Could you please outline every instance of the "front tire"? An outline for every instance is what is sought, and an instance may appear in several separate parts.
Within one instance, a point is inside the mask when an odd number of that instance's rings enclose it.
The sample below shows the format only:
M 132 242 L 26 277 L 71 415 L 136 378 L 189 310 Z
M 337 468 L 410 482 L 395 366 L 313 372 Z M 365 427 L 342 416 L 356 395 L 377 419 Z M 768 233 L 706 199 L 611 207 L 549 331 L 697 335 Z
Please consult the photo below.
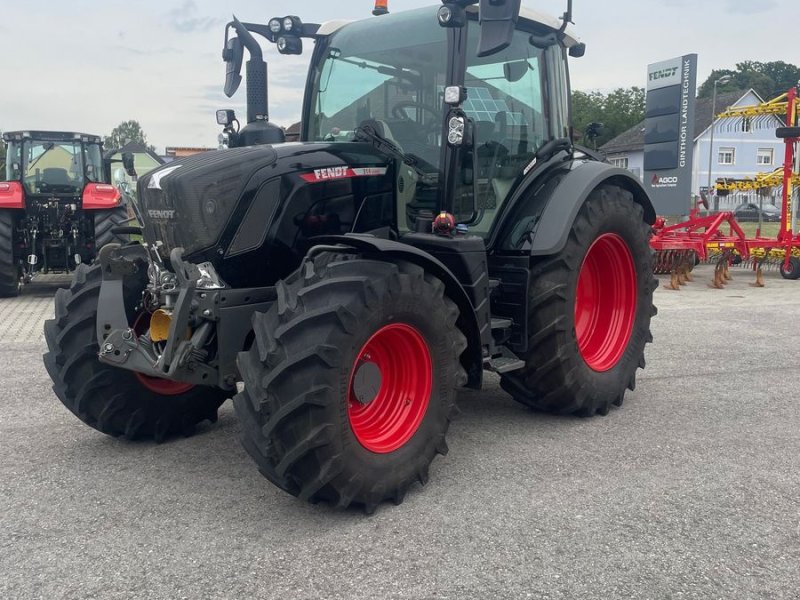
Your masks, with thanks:
M 176 434 L 190 435 L 198 424 L 205 420 L 216 422 L 218 409 L 228 395 L 217 388 L 187 385 L 162 379 L 147 378 L 136 373 L 101 363 L 98 359 L 99 348 L 95 332 L 97 311 L 102 275 L 100 264 L 89 267 L 83 263 L 77 268 L 70 290 L 59 289 L 55 297 L 55 319 L 46 321 L 44 328 L 48 351 L 44 356 L 44 363 L 53 382 L 53 390 L 65 406 L 82 421 L 100 432 L 113 436 L 123 436 L 128 439 L 152 438 L 160 442 Z M 134 324 L 136 315 L 135 307 L 142 287 L 133 285 L 125 288 L 126 308 L 130 322 Z
M 233 401 L 243 429 L 243 445 L 269 480 L 288 493 L 310 502 L 326 501 L 344 509 L 352 504 L 362 505 L 369 514 L 385 499 L 400 503 L 414 481 L 426 482 L 433 457 L 447 452 L 445 437 L 455 406 L 455 391 L 467 381 L 459 360 L 467 341 L 455 325 L 460 311 L 444 294 L 444 284 L 418 266 L 400 261 L 392 263 L 346 255 L 323 254 L 278 285 L 278 302 L 266 313 L 253 317 L 255 342 L 250 350 L 239 355 L 238 366 L 246 387 Z
M 0 297 L 14 297 L 20 294 L 22 282 L 20 268 L 18 264 L 14 259 L 14 215 L 9 209 L 0 209 Z
M 554 413 L 587 416 L 608 413 L 612 405 L 621 406 L 626 389 L 634 390 L 636 369 L 645 367 L 644 351 L 646 343 L 651 342 L 650 322 L 656 311 L 653 302 L 653 293 L 657 286 L 652 267 L 652 251 L 649 245 L 650 228 L 643 219 L 643 211 L 628 191 L 612 186 L 602 186 L 591 194 L 575 219 L 565 248 L 556 255 L 534 259 L 529 292 L 529 352 L 524 357 L 526 365 L 523 369 L 501 376 L 501 386 L 518 401 L 537 410 Z

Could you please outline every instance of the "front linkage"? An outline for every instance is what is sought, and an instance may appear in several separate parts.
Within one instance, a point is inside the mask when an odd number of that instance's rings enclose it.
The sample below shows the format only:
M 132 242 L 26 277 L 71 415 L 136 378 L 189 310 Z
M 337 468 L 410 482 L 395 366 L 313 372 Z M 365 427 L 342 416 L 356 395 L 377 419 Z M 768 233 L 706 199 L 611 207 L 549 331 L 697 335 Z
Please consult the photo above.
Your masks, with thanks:
M 218 387 L 229 391 L 234 389 L 237 381 L 236 356 L 243 349 L 250 330 L 250 313 L 266 310 L 276 298 L 275 288 L 250 288 L 233 290 L 226 287 L 210 263 L 196 265 L 182 260 L 183 249 L 177 248 L 170 253 L 171 271 L 167 269 L 156 253 L 140 245 L 121 246 L 113 244 L 102 248 L 98 259 L 102 267 L 102 280 L 96 327 L 100 361 L 109 365 L 133 371 L 146 376 L 199 385 Z M 129 322 L 126 309 L 124 287 L 125 279 L 147 268 L 148 282 L 141 295 L 141 304 L 134 310 L 139 316 L 134 324 Z

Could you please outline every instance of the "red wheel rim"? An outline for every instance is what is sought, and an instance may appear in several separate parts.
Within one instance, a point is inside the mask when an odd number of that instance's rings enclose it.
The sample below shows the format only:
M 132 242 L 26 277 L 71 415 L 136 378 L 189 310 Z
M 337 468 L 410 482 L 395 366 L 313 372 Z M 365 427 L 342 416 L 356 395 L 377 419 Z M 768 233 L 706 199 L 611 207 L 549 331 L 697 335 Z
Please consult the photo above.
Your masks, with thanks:
M 138 372 L 134 372 L 136 378 L 142 386 L 150 391 L 160 395 L 169 396 L 175 396 L 183 394 L 194 388 L 194 384 L 153 377 L 148 376 Z M 147 312 L 143 312 L 137 318 L 133 328 L 137 336 L 142 335 L 149 330 L 150 319 L 151 315 Z
M 601 236 L 592 244 L 583 262 L 577 283 L 575 310 L 575 328 L 578 346 L 582 357 L 589 367 L 598 372 L 605 372 L 615 367 L 623 355 L 631 338 L 637 307 L 637 277 L 632 256 L 627 244 L 619 235 L 609 233 Z
M 406 444 L 417 431 L 427 411 L 432 389 L 432 362 L 429 349 L 422 335 L 412 326 L 397 323 L 385 326 L 375 333 L 363 346 L 357 356 L 350 377 L 348 400 L 348 412 L 351 429 L 362 446 L 375 453 L 391 453 Z M 368 398 L 358 398 L 355 386 L 356 377 L 360 370 L 365 368 L 375 373 L 375 366 L 380 375 L 379 380 L 374 382 L 377 388 Z

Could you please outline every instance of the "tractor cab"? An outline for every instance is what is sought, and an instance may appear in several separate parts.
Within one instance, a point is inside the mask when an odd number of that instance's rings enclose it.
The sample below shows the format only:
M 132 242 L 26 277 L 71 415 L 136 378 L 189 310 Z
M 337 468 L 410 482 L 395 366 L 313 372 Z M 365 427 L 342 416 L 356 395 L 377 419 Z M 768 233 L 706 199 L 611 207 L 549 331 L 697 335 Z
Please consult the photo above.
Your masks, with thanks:
M 480 31 L 477 14 L 469 11 L 464 34 L 466 68 L 463 83 L 464 98 L 457 110 L 445 101 L 445 90 L 448 86 L 448 30 L 437 22 L 435 9 L 427 8 L 345 25 L 320 42 L 311 71 L 312 84 L 304 116 L 302 140 L 313 141 L 353 142 L 364 139 L 366 127 L 377 138 L 394 146 L 402 162 L 397 178 L 399 230 L 415 230 L 416 218 L 423 211 L 438 211 L 444 189 L 446 161 L 454 160 L 454 193 L 452 211 L 458 222 L 468 224 L 473 232 L 486 233 L 519 174 L 547 141 L 567 136 L 566 78 L 560 45 L 541 49 L 528 41 L 538 26 L 522 19 L 505 49 L 486 57 L 477 56 Z M 452 158 L 442 150 L 448 147 L 461 149 Z
M 68 132 L 9 132 L 4 134 L 4 140 L 7 145 L 6 171 L 5 176 L 6 181 L 16 181 L 21 183 L 27 196 L 45 196 L 59 198 L 72 198 L 81 196 L 86 186 L 91 183 L 107 183 L 103 160 L 102 145 L 99 137 L 85 134 Z
M 418 229 L 418 217 L 445 210 L 474 233 L 487 236 L 500 209 L 525 169 L 548 142 L 569 140 L 566 48 L 579 55 L 583 47 L 565 26 L 554 19 L 520 7 L 518 2 L 488 3 L 482 14 L 475 2 L 456 2 L 349 23 L 339 21 L 321 25 L 303 24 L 298 17 L 273 18 L 266 26 L 231 22 L 239 38 L 226 37 L 226 49 L 241 48 L 240 38 L 253 54 L 252 33 L 258 33 L 275 43 L 283 55 L 303 52 L 302 38 L 312 38 L 315 43 L 303 108 L 301 141 L 311 143 L 370 143 L 395 160 L 396 220 L 399 235 Z M 241 58 L 232 50 L 227 50 L 229 74 L 241 67 Z M 252 140 L 234 135 L 234 144 L 250 145 Z M 261 127 L 266 116 L 250 114 Z M 229 76 L 225 92 L 236 91 Z M 257 94 L 248 86 L 248 100 Z M 248 62 L 248 74 L 255 60 Z

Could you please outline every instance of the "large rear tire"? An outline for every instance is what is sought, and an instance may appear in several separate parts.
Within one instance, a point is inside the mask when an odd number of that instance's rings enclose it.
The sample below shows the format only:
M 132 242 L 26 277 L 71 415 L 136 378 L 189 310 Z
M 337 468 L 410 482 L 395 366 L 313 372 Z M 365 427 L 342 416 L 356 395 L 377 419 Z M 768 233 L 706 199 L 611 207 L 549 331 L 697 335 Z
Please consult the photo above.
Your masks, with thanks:
M 94 211 L 95 235 L 95 248 L 98 255 L 101 248 L 110 243 L 125 243 L 129 241 L 129 236 L 124 234 L 116 236 L 111 232 L 114 228 L 127 226 L 130 220 L 127 207 L 123 204 L 115 208 L 107 210 L 100 210 Z
M 347 255 L 323 254 L 278 285 L 278 302 L 268 311 L 253 318 L 255 341 L 251 349 L 239 355 L 238 363 L 245 390 L 233 399 L 243 430 L 243 444 L 268 479 L 287 492 L 310 502 L 327 501 L 341 508 L 361 504 L 369 514 L 385 499 L 400 503 L 413 482 L 427 483 L 429 465 L 437 454 L 446 454 L 445 434 L 455 410 L 455 391 L 467 381 L 459 360 L 467 341 L 455 324 L 460 311 L 444 294 L 443 283 L 416 265 L 400 261 L 393 263 Z
M 95 333 L 97 310 L 102 276 L 100 264 L 89 267 L 84 264 L 77 268 L 70 290 L 59 289 L 55 297 L 55 319 L 46 321 L 44 329 L 49 352 L 44 355 L 44 363 L 54 383 L 53 390 L 65 406 L 83 422 L 103 433 L 113 436 L 123 436 L 129 439 L 152 438 L 160 442 L 175 434 L 190 435 L 197 424 L 205 420 L 216 422 L 218 409 L 228 395 L 217 388 L 187 385 L 162 379 L 147 378 L 132 372 L 101 363 L 98 359 L 99 348 Z M 131 323 L 136 321 L 136 307 L 142 287 L 133 285 L 125 289 L 127 314 Z
M 651 342 L 650 322 L 656 311 L 653 302 L 653 293 L 658 284 L 653 275 L 651 249 L 649 245 L 650 227 L 644 222 L 642 209 L 629 192 L 614 186 L 602 186 L 591 194 L 575 219 L 565 248 L 558 254 L 533 260 L 529 293 L 529 351 L 525 357 L 526 365 L 523 369 L 501 376 L 501 386 L 521 403 L 541 411 L 588 416 L 607 413 L 612 405 L 621 406 L 626 389 L 634 390 L 636 370 L 645 367 L 644 351 L 646 343 Z
M 22 282 L 19 264 L 14 260 L 14 223 L 13 214 L 10 210 L 4 209 L 0 209 L 0 297 L 15 297 L 20 293 Z

